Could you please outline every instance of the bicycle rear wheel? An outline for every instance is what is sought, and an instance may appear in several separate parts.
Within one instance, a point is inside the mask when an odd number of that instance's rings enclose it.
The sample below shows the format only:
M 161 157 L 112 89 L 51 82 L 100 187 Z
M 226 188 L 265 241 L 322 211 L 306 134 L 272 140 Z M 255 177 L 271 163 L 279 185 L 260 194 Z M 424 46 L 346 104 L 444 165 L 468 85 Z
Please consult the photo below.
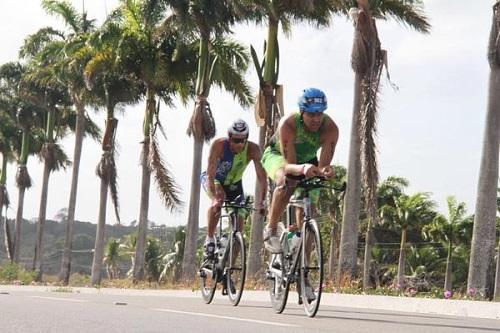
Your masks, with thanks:
M 243 292 L 244 287 L 246 270 L 246 254 L 244 240 L 242 234 L 239 232 L 235 232 L 233 236 L 229 253 L 229 258 L 227 259 L 228 265 L 227 272 L 226 285 L 228 296 L 232 304 L 236 307 L 239 303 Z
M 306 314 L 310 317 L 314 317 L 318 310 L 321 298 L 323 279 L 323 268 L 322 245 L 318 225 L 316 221 L 312 219 L 303 224 L 302 233 L 302 247 L 300 267 L 300 288 L 304 307 Z
M 203 263 L 199 271 L 200 281 L 200 287 L 202 296 L 206 304 L 210 304 L 213 299 L 216 289 L 218 277 L 218 273 L 214 259 L 206 259 Z

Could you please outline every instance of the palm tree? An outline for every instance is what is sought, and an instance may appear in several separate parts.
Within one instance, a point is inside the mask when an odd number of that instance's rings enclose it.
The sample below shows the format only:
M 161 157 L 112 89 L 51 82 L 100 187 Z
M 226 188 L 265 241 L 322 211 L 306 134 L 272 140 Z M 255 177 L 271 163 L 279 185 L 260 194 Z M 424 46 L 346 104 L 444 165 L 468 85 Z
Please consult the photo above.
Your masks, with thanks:
M 117 239 L 109 239 L 106 249 L 106 253 L 103 259 L 103 261 L 106 267 L 106 271 L 108 275 L 108 279 L 115 279 L 119 277 L 120 270 L 118 264 L 119 259 L 120 257 L 120 253 L 119 249 L 120 243 Z
M 12 111 L 8 102 L 4 100 L 2 95 L 0 102 L 0 153 L 2 156 L 2 162 L 0 170 L 0 224 L 2 221 L 4 207 L 6 212 L 10 203 L 8 193 L 6 186 L 7 176 L 7 163 L 13 159 L 13 147 L 14 145 L 13 140 L 18 132 L 15 121 L 12 116 Z M 4 241 L 7 255 L 10 261 L 14 261 L 13 239 L 10 230 L 10 226 L 6 217 L 3 224 L 4 230 Z
M 191 179 L 191 186 L 186 237 L 183 262 L 183 278 L 190 280 L 194 278 L 196 263 L 196 241 L 198 237 L 199 217 L 200 183 L 201 164 L 203 145 L 215 136 L 215 125 L 210 106 L 207 100 L 213 83 L 232 93 L 238 100 L 241 106 L 247 107 L 253 102 L 249 88 L 243 77 L 248 65 L 250 58 L 243 46 L 232 40 L 225 38 L 225 34 L 229 33 L 232 24 L 245 17 L 245 8 L 236 1 L 211 1 L 185 0 L 183 1 L 166 1 L 174 14 L 165 21 L 170 24 L 174 24 L 184 32 L 191 35 L 198 45 L 198 64 L 195 90 L 196 98 L 194 108 L 188 128 L 188 135 L 193 137 L 193 159 Z
M 464 225 L 469 219 L 465 216 L 466 212 L 466 207 L 464 202 L 458 203 L 454 197 L 451 196 L 447 198 L 448 214 L 448 218 L 439 213 L 429 226 L 424 227 L 423 232 L 425 237 L 435 242 L 442 241 L 446 244 L 447 250 L 446 270 L 444 288 L 445 291 L 452 291 L 453 283 L 453 278 L 452 255 L 457 238 L 460 231 L 464 230 Z
M 101 269 L 103 257 L 104 239 L 108 190 L 115 209 L 115 217 L 120 223 L 117 182 L 117 174 L 115 158 L 115 137 L 119 120 L 115 118 L 115 108 L 120 103 L 130 104 L 138 102 L 141 95 L 141 86 L 138 81 L 128 76 L 120 61 L 118 52 L 123 31 L 115 22 L 109 19 L 91 39 L 92 48 L 89 50 L 91 57 L 85 68 L 85 79 L 88 87 L 92 92 L 95 105 L 106 109 L 106 127 L 102 142 L 102 157 L 96 169 L 96 174 L 101 180 L 99 210 L 91 280 L 94 285 L 99 284 L 101 279 Z
M 328 274 L 331 279 L 334 279 L 334 274 L 337 263 L 340 237 L 340 228 L 342 217 L 342 211 L 344 192 L 345 191 L 323 190 L 320 197 L 318 210 L 321 216 L 328 216 L 321 225 L 322 225 L 321 231 L 322 235 L 329 235 L 327 239 L 325 236 L 325 250 L 328 244 L 329 251 Z M 347 171 L 345 167 L 338 165 L 334 165 L 334 177 L 329 183 L 335 188 L 342 188 L 345 184 L 345 178 Z
M 497 188 L 497 182 L 499 171 L 500 120 L 500 56 L 498 46 L 498 40 L 500 36 L 500 30 L 498 24 L 500 20 L 500 1 L 497 0 L 493 8 L 493 18 L 488 49 L 488 60 L 490 65 L 489 92 L 480 170 L 476 202 L 475 215 L 468 280 L 468 289 L 474 289 L 484 297 L 493 298 L 493 279 L 495 246 L 496 242 L 495 235 L 496 211 L 497 206 L 495 193 Z
M 181 226 L 177 228 L 174 239 L 174 244 L 172 248 L 172 251 L 167 253 L 162 256 L 160 266 L 161 264 L 161 272 L 159 277 L 158 282 L 164 281 L 170 278 L 170 279 L 174 281 L 178 281 L 181 276 L 182 262 L 184 255 L 184 245 L 186 237 L 185 232 L 185 226 Z
M 282 29 L 286 34 L 290 33 L 292 22 L 305 22 L 313 24 L 319 27 L 325 27 L 329 25 L 331 12 L 336 8 L 335 1 L 326 0 L 306 1 L 264 0 L 257 0 L 249 2 L 254 9 L 252 19 L 258 23 L 267 23 L 267 37 L 265 42 L 263 62 L 261 64 L 253 47 L 251 49 L 253 60 L 259 80 L 259 93 L 257 94 L 256 111 L 262 121 L 256 125 L 260 126 L 259 143 L 262 151 L 276 130 L 279 120 L 284 112 L 282 103 L 283 87 L 278 85 L 279 67 L 279 53 L 278 32 L 281 24 Z M 257 210 L 253 216 L 248 261 L 248 276 L 255 276 L 261 268 L 261 250 L 263 246 L 263 217 Z M 262 197 L 263 191 L 256 182 L 255 193 L 255 204 L 259 203 L 266 199 Z
M 372 245 L 372 226 L 377 217 L 376 193 L 378 178 L 375 137 L 377 129 L 376 124 L 378 104 L 377 99 L 379 93 L 381 72 L 387 59 L 387 52 L 382 50 L 374 18 L 385 19 L 390 17 L 420 32 L 429 33 L 430 26 L 421 9 L 421 1 L 399 1 L 385 0 L 379 1 L 355 0 L 355 8 L 350 9 L 347 1 L 339 3 L 339 11 L 345 14 L 350 13 L 354 22 L 355 30 L 351 62 L 355 74 L 354 101 L 350 140 L 347 188 L 344 209 L 341 240 L 341 247 L 338 271 L 339 276 L 352 277 L 356 274 L 357 258 L 358 227 L 361 197 L 361 185 L 362 179 L 366 190 L 366 210 L 368 217 L 368 223 L 366 244 Z M 370 251 L 365 251 L 366 261 L 370 262 Z
M 396 285 L 399 288 L 403 288 L 405 283 L 404 279 L 405 273 L 405 253 L 407 245 L 407 232 L 417 227 L 421 227 L 431 222 L 435 215 L 435 213 L 432 209 L 434 208 L 435 204 L 430 198 L 428 193 L 417 193 L 411 196 L 403 195 L 395 199 L 395 206 L 386 205 L 381 208 L 383 218 L 388 221 L 401 228 L 401 239 L 397 278 Z
M 2 98 L 1 102 L 4 119 L 2 120 L 3 144 L 4 149 L 9 146 L 15 151 L 18 145 L 14 143 L 18 136 L 16 125 L 12 123 L 16 110 L 22 103 L 19 103 L 19 93 L 18 89 L 23 71 L 23 67 L 18 63 L 11 62 L 2 65 L 0 68 L 0 86 Z M 28 154 L 29 132 L 31 125 L 30 116 L 24 107 L 19 107 L 18 122 L 22 129 L 22 146 L 21 151 L 18 155 L 19 166 L 16 178 L 16 183 L 18 184 L 19 192 L 18 208 L 16 218 L 14 235 L 11 237 L 9 226 L 5 225 L 6 242 L 9 244 L 7 252 L 13 262 L 18 262 L 19 256 L 20 224 L 22 217 L 22 207 L 25 189 L 31 186 L 31 180 L 27 172 L 26 165 Z M 11 133 L 8 133 L 10 127 Z
M 133 273 L 134 281 L 143 279 L 144 273 L 145 249 L 149 202 L 150 179 L 152 171 L 165 206 L 171 209 L 175 209 L 179 206 L 178 189 L 172 177 L 164 164 L 159 150 L 157 138 L 157 130 L 163 131 L 158 118 L 160 103 L 157 104 L 157 97 L 170 106 L 173 94 L 178 94 L 185 99 L 189 92 L 189 81 L 192 66 L 185 54 L 186 50 L 183 46 L 183 36 L 177 32 L 175 28 L 166 17 L 166 3 L 162 1 L 148 0 L 121 0 L 119 9 L 112 14 L 118 21 L 124 32 L 121 43 L 120 52 L 124 67 L 129 69 L 145 87 L 146 106 L 144 116 L 141 161 L 142 171 L 140 208 L 138 224 L 138 233 Z
M 377 207 L 382 207 L 387 206 L 396 207 L 395 201 L 403 194 L 403 190 L 408 186 L 409 182 L 405 178 L 390 176 L 380 184 L 377 189 Z M 363 271 L 363 289 L 367 289 L 371 287 L 371 274 L 372 254 L 373 244 L 375 240 L 373 228 L 368 218 L 367 232 L 366 235 L 364 260 Z M 377 212 L 380 213 L 380 208 Z
M 83 80 L 83 68 L 86 61 L 86 55 L 82 51 L 85 47 L 86 41 L 90 32 L 94 29 L 93 20 L 89 20 L 85 12 L 79 14 L 75 8 L 68 2 L 59 0 L 42 0 L 42 6 L 47 14 L 62 19 L 68 31 L 58 31 L 57 34 L 58 39 L 61 43 L 62 52 L 55 52 L 51 55 L 58 60 L 54 65 L 54 69 L 57 80 L 66 86 L 72 103 L 75 107 L 76 113 L 75 146 L 74 144 L 72 178 L 70 188 L 70 193 L 68 207 L 68 218 L 66 222 L 66 226 L 65 239 L 60 278 L 66 285 L 69 281 L 73 232 L 73 227 L 75 216 L 79 169 L 82 149 L 82 145 L 86 126 L 85 104 L 85 86 Z

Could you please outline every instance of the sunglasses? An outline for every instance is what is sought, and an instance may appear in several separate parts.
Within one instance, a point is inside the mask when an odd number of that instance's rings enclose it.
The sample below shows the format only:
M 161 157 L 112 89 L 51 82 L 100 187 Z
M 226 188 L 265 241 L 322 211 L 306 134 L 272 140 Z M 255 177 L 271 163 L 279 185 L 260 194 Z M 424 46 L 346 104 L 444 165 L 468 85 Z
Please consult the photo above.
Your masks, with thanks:
M 245 138 L 233 138 L 232 136 L 231 141 L 236 144 L 244 143 L 248 140 Z

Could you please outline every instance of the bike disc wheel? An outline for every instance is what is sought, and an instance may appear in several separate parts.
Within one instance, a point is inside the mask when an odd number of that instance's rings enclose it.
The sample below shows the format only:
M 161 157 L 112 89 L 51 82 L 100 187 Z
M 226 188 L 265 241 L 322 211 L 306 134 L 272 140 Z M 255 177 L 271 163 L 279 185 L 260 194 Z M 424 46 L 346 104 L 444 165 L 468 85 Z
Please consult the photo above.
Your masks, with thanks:
M 306 314 L 310 317 L 314 317 L 318 310 L 321 298 L 323 279 L 323 268 L 322 245 L 318 226 L 316 220 L 311 220 L 304 223 L 302 230 L 302 247 L 300 267 L 300 288 L 304 307 Z M 305 254 L 308 252 L 306 249 L 310 250 L 309 251 L 309 255 Z
M 233 237 L 231 247 L 229 253 L 227 273 L 226 283 L 226 287 L 229 299 L 234 306 L 237 306 L 240 302 L 244 287 L 246 271 L 246 254 L 244 240 L 242 235 L 240 232 L 236 232 Z

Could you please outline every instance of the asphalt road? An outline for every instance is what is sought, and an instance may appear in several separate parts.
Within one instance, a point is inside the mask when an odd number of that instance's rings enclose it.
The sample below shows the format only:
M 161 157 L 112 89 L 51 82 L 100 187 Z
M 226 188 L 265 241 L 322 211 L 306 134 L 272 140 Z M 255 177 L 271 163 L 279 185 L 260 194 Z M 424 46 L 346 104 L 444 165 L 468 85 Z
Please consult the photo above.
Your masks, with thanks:
M 295 332 L 378 332 L 500 332 L 500 320 L 446 316 L 329 306 L 321 306 L 316 318 L 307 318 L 301 306 L 296 305 L 296 295 L 291 294 L 287 307 L 283 314 L 275 314 L 267 300 L 257 301 L 245 301 L 244 295 L 239 307 L 234 307 L 218 292 L 213 303 L 209 305 L 204 304 L 201 298 L 191 297 L 85 294 L 81 293 L 22 291 L 11 290 L 4 294 L 0 294 L 0 332 L 86 332 L 192 332 L 196 333 L 215 332 L 249 333 L 258 332 L 288 333 Z

